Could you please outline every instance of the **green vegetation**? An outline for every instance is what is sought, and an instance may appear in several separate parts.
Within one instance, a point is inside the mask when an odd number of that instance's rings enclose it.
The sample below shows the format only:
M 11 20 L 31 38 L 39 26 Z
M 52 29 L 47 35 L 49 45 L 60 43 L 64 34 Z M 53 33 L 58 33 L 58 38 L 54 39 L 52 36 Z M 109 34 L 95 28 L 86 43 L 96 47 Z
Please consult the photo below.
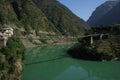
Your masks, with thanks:
M 120 56 L 118 56 L 117 52 L 116 54 L 114 48 L 110 45 L 110 41 L 109 43 L 107 39 L 106 41 L 95 41 L 93 45 L 91 46 L 87 43 L 85 42 L 79 43 L 74 46 L 70 49 L 68 50 L 68 54 L 72 56 L 74 58 L 86 60 L 92 60 L 96 61 L 109 60 L 107 61 L 111 60 L 118 59 L 120 58 Z
M 20 73 L 21 75 L 21 69 L 19 73 L 19 70 L 18 65 L 21 65 L 22 67 L 22 60 L 25 59 L 23 57 L 25 49 L 25 48 L 19 39 L 15 39 L 11 38 L 8 40 L 7 46 L 6 47 L 2 47 L 1 45 L 0 50 L 0 80 L 13 80 L 13 78 L 19 79 Z M 13 73 L 14 76 L 13 77 L 11 76 Z M 21 61 L 19 61 L 20 59 Z M 18 63 L 20 64 L 17 64 Z

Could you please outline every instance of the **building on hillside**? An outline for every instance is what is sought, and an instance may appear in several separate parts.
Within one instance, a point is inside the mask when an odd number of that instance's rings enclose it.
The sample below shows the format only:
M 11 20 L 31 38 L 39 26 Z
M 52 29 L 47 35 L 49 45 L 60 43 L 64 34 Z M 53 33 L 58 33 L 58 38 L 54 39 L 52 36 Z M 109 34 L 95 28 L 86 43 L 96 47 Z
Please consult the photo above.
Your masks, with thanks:
M 5 35 L 9 37 L 11 37 L 13 34 L 13 28 L 11 27 L 3 27 L 2 30 Z
M 0 31 L 0 45 L 2 46 L 6 46 L 6 44 L 8 40 L 8 38 L 13 36 L 13 28 L 11 27 L 3 27 Z

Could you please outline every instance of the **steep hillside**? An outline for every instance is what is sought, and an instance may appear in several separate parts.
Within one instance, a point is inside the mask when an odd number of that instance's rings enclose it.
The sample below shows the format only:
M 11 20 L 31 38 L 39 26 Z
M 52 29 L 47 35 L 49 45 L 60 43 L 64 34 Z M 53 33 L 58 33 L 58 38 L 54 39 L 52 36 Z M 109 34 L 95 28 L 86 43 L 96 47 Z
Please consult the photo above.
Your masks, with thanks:
M 0 22 L 3 24 L 9 24 L 7 25 L 11 24 L 9 25 L 14 24 L 17 28 L 20 27 L 18 28 L 23 28 L 23 31 L 28 34 L 34 31 L 38 34 L 36 35 L 43 35 L 43 34 L 39 32 L 46 32 L 47 35 L 49 29 L 49 33 L 56 32 L 56 34 L 59 33 L 58 31 L 54 26 L 47 18 L 44 14 L 31 0 L 27 0 L 23 1 L 22 0 L 18 1 L 8 1 L 10 0 L 6 1 L 5 3 L 1 3 L 0 9 L 1 7 L 1 12 L 0 16 L 1 18 Z
M 65 35 L 72 36 L 83 35 L 86 29 L 89 29 L 88 25 L 81 19 L 75 15 L 67 8 L 63 5 L 58 2 L 59 1 L 53 0 L 18 0 L 1 0 L 0 3 L 0 25 L 1 27 L 5 25 L 7 25 L 11 26 L 17 30 L 15 30 L 16 35 L 24 35 L 35 37 L 45 37 Z
M 79 35 L 84 33 L 84 30 L 89 28 L 87 24 L 81 19 L 79 18 L 75 15 L 66 7 L 57 1 L 55 0 L 33 0 L 36 5 L 44 12 L 47 17 L 55 26 L 63 35 L 72 35 L 74 36 Z
M 90 26 L 101 25 L 98 21 L 102 18 L 105 16 L 103 15 L 105 15 L 116 6 L 119 2 L 120 1 L 106 1 L 106 2 L 97 7 L 95 11 L 94 11 L 90 17 L 87 22 Z

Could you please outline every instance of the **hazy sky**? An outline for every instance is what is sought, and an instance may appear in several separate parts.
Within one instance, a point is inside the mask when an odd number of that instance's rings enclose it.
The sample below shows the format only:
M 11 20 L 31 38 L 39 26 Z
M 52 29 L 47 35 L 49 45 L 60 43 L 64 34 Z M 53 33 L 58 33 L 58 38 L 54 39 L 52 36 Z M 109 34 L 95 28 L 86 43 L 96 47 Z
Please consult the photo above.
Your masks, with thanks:
M 92 13 L 96 8 L 97 7 L 106 1 L 108 0 L 57 0 L 59 1 L 66 6 L 74 13 L 78 16 L 86 21 L 88 19 Z

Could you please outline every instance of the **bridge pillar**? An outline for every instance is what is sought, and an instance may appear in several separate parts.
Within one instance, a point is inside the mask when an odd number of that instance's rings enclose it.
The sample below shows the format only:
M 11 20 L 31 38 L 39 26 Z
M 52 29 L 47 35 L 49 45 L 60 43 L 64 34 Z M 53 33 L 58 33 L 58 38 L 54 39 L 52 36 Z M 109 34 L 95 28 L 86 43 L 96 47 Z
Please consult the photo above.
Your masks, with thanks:
M 93 42 L 93 36 L 90 36 L 90 43 L 92 46 Z
M 3 44 L 5 48 L 6 46 L 6 44 L 8 39 L 5 35 L 3 38 Z
M 100 34 L 100 40 L 102 40 L 103 36 L 103 34 Z

